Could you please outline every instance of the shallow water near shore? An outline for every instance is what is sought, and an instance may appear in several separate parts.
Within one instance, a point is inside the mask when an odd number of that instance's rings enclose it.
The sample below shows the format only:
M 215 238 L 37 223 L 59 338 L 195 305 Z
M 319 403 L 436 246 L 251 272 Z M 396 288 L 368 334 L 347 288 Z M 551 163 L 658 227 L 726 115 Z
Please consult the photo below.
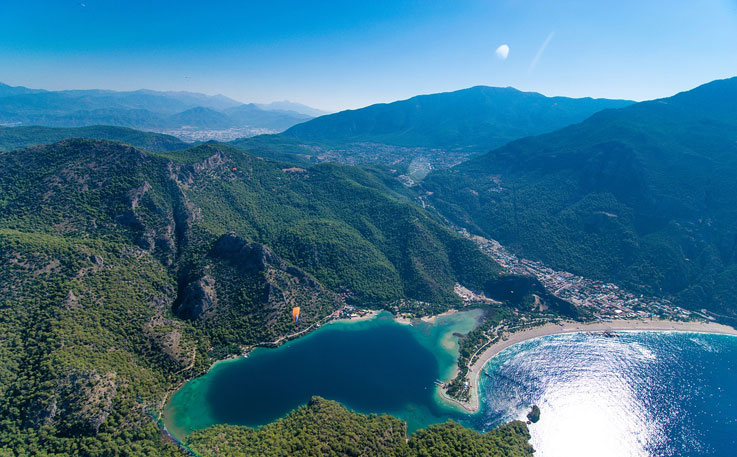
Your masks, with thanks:
M 257 349 L 247 358 L 216 364 L 208 374 L 186 384 L 170 401 L 163 417 L 169 429 L 180 437 L 194 430 L 221 423 L 256 426 L 269 423 L 308 401 L 312 394 L 335 400 L 360 413 L 390 413 L 407 421 L 410 432 L 451 418 L 482 432 L 513 419 L 524 419 L 532 403 L 541 406 L 541 421 L 530 426 L 536 457 L 619 456 L 730 456 L 737 447 L 737 336 L 672 332 L 618 332 L 615 337 L 582 333 L 553 335 L 526 341 L 504 350 L 487 364 L 480 378 L 480 412 L 470 416 L 445 405 L 437 396 L 434 381 L 452 375 L 457 355 L 457 338 L 452 334 L 469 332 L 478 317 L 477 313 L 459 313 L 438 319 L 437 324 L 400 325 L 385 314 L 369 321 L 334 323 L 276 349 Z
M 273 422 L 295 408 L 308 402 L 311 396 L 318 395 L 340 402 L 350 409 L 364 413 L 388 413 L 406 420 L 410 431 L 454 417 L 461 420 L 462 415 L 438 401 L 435 380 L 453 375 L 457 358 L 457 334 L 467 333 L 475 327 L 481 311 L 475 310 L 438 317 L 435 323 L 415 322 L 412 326 L 396 323 L 387 312 L 371 320 L 354 322 L 335 322 L 275 349 L 257 348 L 247 357 L 216 364 L 207 374 L 189 382 L 172 397 L 165 410 L 164 421 L 171 432 L 181 437 L 194 430 L 221 423 L 256 426 Z

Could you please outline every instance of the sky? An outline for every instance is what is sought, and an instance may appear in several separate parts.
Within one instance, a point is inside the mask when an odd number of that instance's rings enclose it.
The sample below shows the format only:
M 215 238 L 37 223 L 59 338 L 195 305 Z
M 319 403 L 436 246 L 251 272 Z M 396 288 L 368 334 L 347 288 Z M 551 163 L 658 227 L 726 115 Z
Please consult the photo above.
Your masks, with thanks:
M 182 90 L 225 95 L 243 102 L 296 101 L 330 112 L 408 98 L 415 95 L 456 90 L 477 85 L 505 86 L 552 95 L 643 100 L 668 96 L 713 80 L 737 75 L 737 0 L 621 0 L 614 2 L 587 0 L 489 0 L 347 1 L 294 0 L 232 1 L 0 0 L 0 83 L 45 89 Z

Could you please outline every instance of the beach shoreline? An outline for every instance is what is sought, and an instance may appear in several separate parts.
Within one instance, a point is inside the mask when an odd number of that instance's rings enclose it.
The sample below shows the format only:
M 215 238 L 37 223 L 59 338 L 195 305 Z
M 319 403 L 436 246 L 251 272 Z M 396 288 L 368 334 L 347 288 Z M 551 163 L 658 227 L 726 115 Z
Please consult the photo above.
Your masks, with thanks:
M 324 325 L 329 325 L 333 323 L 340 323 L 357 322 L 361 321 L 370 320 L 376 317 L 383 310 L 364 310 L 367 312 L 364 314 L 346 318 L 334 318 L 329 321 Z
M 187 383 L 210 372 L 216 367 L 224 364 L 236 362 L 248 357 L 253 350 L 260 347 L 262 348 L 277 347 L 288 342 L 311 333 L 319 328 L 336 322 L 345 323 L 349 323 L 369 320 L 374 318 L 383 310 L 365 310 L 364 314 L 347 318 L 331 318 L 332 314 L 327 316 L 321 321 L 316 322 L 306 329 L 296 334 L 288 335 L 278 338 L 275 342 L 261 343 L 241 346 L 241 352 L 235 354 L 231 354 L 223 358 L 213 360 L 210 364 L 205 373 L 200 373 L 196 376 L 188 377 L 167 390 L 158 405 L 156 418 L 162 422 L 168 400 Z M 173 436 L 178 439 L 177 435 L 167 428 L 163 421 L 165 430 Z
M 455 314 L 464 310 L 461 310 L 452 308 L 442 313 L 428 316 L 424 316 L 417 318 L 411 318 L 405 317 L 401 315 L 394 315 L 393 320 L 398 323 L 404 325 L 413 325 L 413 322 L 420 321 L 424 323 L 431 324 L 435 324 L 437 319 Z
M 509 347 L 532 339 L 551 335 L 590 332 L 647 331 L 654 331 L 719 334 L 737 336 L 737 329 L 721 324 L 710 322 L 700 322 L 694 321 L 684 322 L 656 319 L 620 319 L 597 322 L 585 323 L 570 321 L 558 323 L 550 323 L 516 332 L 503 334 L 502 339 L 486 348 L 468 370 L 470 398 L 468 402 L 462 402 L 447 395 L 443 388 L 439 388 L 439 395 L 443 400 L 464 411 L 471 414 L 477 413 L 480 407 L 479 396 L 479 377 L 485 365 L 498 354 Z

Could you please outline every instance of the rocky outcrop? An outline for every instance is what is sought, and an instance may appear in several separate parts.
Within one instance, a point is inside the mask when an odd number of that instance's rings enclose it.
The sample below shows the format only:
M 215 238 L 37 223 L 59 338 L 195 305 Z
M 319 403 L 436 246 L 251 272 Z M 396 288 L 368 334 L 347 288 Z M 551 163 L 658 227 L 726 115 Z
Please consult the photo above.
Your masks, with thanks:
M 180 317 L 188 319 L 208 319 L 224 312 L 225 308 L 235 307 L 240 316 L 248 315 L 263 322 L 267 326 L 287 317 L 293 306 L 302 307 L 301 322 L 307 322 L 330 309 L 337 309 L 341 302 L 338 295 L 326 289 L 309 274 L 283 260 L 267 246 L 245 240 L 231 231 L 217 239 L 210 250 L 207 263 L 192 269 L 198 273 L 189 272 L 185 273 L 179 296 L 174 306 L 175 313 Z
M 192 363 L 192 352 L 194 348 L 191 343 L 185 336 L 185 330 L 181 322 L 161 316 L 157 316 L 150 319 L 144 326 L 143 331 L 149 338 L 152 345 L 165 354 L 169 362 L 175 366 L 177 370 L 182 370 Z
M 79 298 L 76 296 L 72 290 L 69 290 L 66 297 L 62 303 L 62 307 L 67 310 L 78 308 L 80 306 L 79 302 Z
M 252 269 L 261 270 L 265 269 L 267 265 L 272 264 L 281 267 L 283 262 L 267 247 L 257 243 L 250 243 L 243 239 L 237 236 L 233 231 L 220 237 L 214 246 L 211 252 L 212 256 L 226 260 L 243 269 Z
M 313 287 L 322 287 L 314 278 L 303 270 L 284 261 L 268 247 L 257 243 L 249 242 L 239 237 L 232 231 L 219 238 L 212 250 L 211 255 L 228 261 L 239 268 L 245 270 L 257 270 L 266 272 L 268 277 L 272 275 L 267 274 L 279 270 L 304 286 Z
M 190 166 L 196 172 L 200 172 L 212 170 L 222 165 L 226 162 L 226 157 L 222 151 L 216 151 L 214 154 L 203 160 Z
M 180 317 L 186 319 L 199 319 L 207 316 L 215 311 L 218 303 L 217 294 L 215 288 L 215 281 L 212 277 L 205 275 L 199 279 L 188 284 L 185 288 L 183 293 L 179 298 L 178 306 L 176 306 L 176 314 Z
M 131 209 L 135 210 L 139 207 L 139 203 L 144 194 L 152 189 L 150 185 L 146 180 L 138 188 L 133 189 L 129 192 L 129 196 Z

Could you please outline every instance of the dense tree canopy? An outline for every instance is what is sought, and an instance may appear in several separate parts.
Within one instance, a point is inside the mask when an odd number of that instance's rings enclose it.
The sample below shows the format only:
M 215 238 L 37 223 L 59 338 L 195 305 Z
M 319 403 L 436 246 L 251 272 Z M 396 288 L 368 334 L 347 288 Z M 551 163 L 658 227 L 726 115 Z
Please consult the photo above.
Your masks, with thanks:
M 349 456 L 404 457 L 520 457 L 533 455 L 526 424 L 519 422 L 514 422 L 487 433 L 478 433 L 451 421 L 421 430 L 406 438 L 406 424 L 390 416 L 364 415 L 352 412 L 335 402 L 313 397 L 309 404 L 299 408 L 280 420 L 256 430 L 247 427 L 229 426 L 216 426 L 192 433 L 187 440 L 192 449 L 204 457 L 243 457 L 257 455 L 267 457 Z
M 182 151 L 149 153 L 124 144 L 95 140 L 66 140 L 56 144 L 0 153 L 0 344 L 0 455 L 165 455 L 180 452 L 164 438 L 145 412 L 158 409 L 168 390 L 207 369 L 213 360 L 238 350 L 240 346 L 269 341 L 305 329 L 346 303 L 376 306 L 412 306 L 416 312 L 436 312 L 461 303 L 452 290 L 457 281 L 473 287 L 497 277 L 498 266 L 412 201 L 410 193 L 377 170 L 325 164 L 305 169 L 273 162 L 228 147 L 208 145 Z M 356 435 L 355 447 L 379 445 L 346 425 L 345 431 Z M 393 425 L 403 441 L 405 427 L 393 418 L 380 419 Z M 301 306 L 300 322 L 291 323 L 291 306 Z

